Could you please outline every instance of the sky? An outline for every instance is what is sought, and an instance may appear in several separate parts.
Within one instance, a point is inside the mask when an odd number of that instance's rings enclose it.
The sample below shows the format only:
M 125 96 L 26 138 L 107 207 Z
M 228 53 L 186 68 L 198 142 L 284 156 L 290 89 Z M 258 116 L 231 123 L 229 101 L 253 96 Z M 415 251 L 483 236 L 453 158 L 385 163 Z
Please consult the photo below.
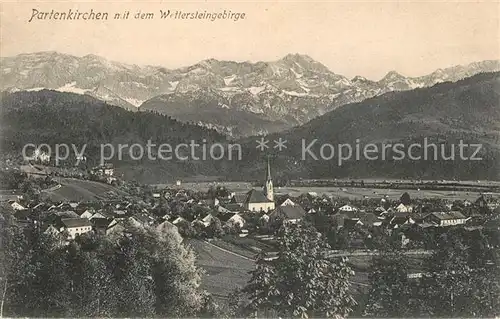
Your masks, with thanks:
M 500 1 L 449 2 L 423 1 L 403 1 L 283 2 L 271 1 L 221 2 L 209 1 L 181 3 L 169 1 L 75 2 L 70 1 L 4 2 L 0 4 L 0 53 L 2 57 L 38 51 L 57 51 L 78 56 L 96 54 L 115 61 L 143 65 L 159 65 L 169 68 L 187 66 L 208 58 L 238 61 L 275 61 L 290 53 L 306 54 L 327 66 L 331 71 L 350 77 L 361 75 L 374 80 L 382 78 L 387 72 L 394 70 L 406 76 L 417 76 L 427 74 L 439 68 L 491 59 L 500 59 Z M 227 20 L 197 20 L 163 19 L 159 17 L 160 10 L 191 12 L 222 12 L 245 13 L 245 17 L 237 21 Z M 68 20 L 30 19 L 34 11 L 43 12 L 66 12 L 70 9 L 85 12 L 108 12 L 108 20 Z M 138 11 L 155 13 L 155 18 L 143 20 L 133 18 Z M 114 14 L 130 11 L 129 19 L 114 20 Z

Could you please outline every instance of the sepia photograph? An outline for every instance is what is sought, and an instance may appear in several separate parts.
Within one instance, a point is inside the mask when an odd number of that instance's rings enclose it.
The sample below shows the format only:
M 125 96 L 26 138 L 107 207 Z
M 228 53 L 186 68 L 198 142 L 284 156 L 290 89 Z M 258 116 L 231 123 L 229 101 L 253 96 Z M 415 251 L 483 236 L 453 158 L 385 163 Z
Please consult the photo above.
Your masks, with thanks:
M 0 318 L 500 318 L 500 1 L 466 1 L 409 0 L 323 1 L 108 1 L 4 0 L 0 2 Z

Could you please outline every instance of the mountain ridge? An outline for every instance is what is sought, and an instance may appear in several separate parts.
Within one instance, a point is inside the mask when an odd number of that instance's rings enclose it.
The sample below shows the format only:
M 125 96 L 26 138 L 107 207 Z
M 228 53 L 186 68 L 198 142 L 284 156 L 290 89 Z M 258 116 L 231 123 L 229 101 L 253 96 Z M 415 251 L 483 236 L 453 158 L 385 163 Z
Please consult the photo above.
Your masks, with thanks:
M 189 66 L 173 69 L 150 65 L 142 66 L 111 61 L 93 54 L 79 57 L 51 51 L 22 54 L 12 57 L 1 58 L 2 89 L 7 91 L 48 89 L 89 95 L 129 110 L 156 112 L 203 125 L 216 127 L 220 131 L 233 137 L 272 133 L 303 124 L 342 105 L 356 102 L 391 91 L 401 91 L 430 86 L 446 81 L 455 81 L 478 73 L 500 70 L 500 61 L 491 60 L 472 63 L 468 65 L 439 69 L 430 74 L 418 77 L 406 77 L 392 70 L 378 82 L 358 76 L 351 80 L 344 76 L 333 72 L 324 65 L 305 54 L 289 54 L 278 60 L 269 62 L 240 62 L 206 59 Z

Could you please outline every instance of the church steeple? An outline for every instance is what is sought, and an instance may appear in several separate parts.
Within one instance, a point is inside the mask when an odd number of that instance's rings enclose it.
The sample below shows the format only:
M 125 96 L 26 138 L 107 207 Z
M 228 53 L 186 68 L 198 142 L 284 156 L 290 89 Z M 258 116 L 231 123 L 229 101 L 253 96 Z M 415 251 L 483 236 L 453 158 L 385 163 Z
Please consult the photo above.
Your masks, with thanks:
M 269 158 L 268 157 L 267 164 L 267 169 L 265 185 L 264 184 L 263 192 L 267 199 L 271 201 L 274 201 L 274 196 L 272 179 L 271 174 Z

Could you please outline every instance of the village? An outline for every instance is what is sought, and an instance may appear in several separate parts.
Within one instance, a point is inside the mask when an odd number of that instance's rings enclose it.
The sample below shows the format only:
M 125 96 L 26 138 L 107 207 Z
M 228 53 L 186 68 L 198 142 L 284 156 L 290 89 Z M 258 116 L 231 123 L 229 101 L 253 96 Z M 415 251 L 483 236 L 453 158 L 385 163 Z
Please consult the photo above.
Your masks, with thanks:
M 313 225 L 322 233 L 334 239 L 331 243 L 333 248 L 350 250 L 376 248 L 376 242 L 396 236 L 402 249 L 429 249 L 430 242 L 429 238 L 449 227 L 460 227 L 467 231 L 488 230 L 498 230 L 500 214 L 500 201 L 492 195 L 478 194 L 476 201 L 462 200 L 449 201 L 440 199 L 412 199 L 407 192 L 402 192 L 399 200 L 390 200 L 385 197 L 357 200 L 321 195 L 311 192 L 292 197 L 286 194 L 275 194 L 269 161 L 263 189 L 252 189 L 243 193 L 236 193 L 214 182 L 206 192 L 184 189 L 180 181 L 164 189 L 129 183 L 124 183 L 116 187 L 124 191 L 104 200 L 86 201 L 54 201 L 49 198 L 29 198 L 19 190 L 1 191 L 2 208 L 12 214 L 20 225 L 33 224 L 43 232 L 65 237 L 68 241 L 89 232 L 109 236 L 122 233 L 129 227 L 154 227 L 158 229 L 174 229 L 185 238 L 197 238 L 208 239 L 233 237 L 231 242 L 239 243 L 238 238 L 252 238 L 255 245 L 250 247 L 256 254 L 262 247 L 272 247 L 273 235 L 284 223 L 305 223 Z M 93 171 L 95 179 L 107 184 L 116 184 L 113 166 L 108 164 L 96 167 Z M 48 189 L 57 189 L 61 186 L 43 174 L 38 180 L 43 180 Z
M 12 188 L 0 191 L 0 224 L 15 222 L 15 227 L 57 243 L 55 247 L 72 247 L 91 241 L 120 242 L 134 234 L 153 232 L 154 236 L 173 238 L 186 248 L 194 250 L 195 264 L 202 270 L 201 285 L 215 301 L 216 308 L 228 307 L 234 293 L 239 292 L 253 280 L 250 275 L 261 261 L 276 262 L 283 254 L 283 229 L 313 229 L 327 246 L 325 257 L 331 260 L 349 260 L 346 266 L 353 270 L 349 292 L 360 304 L 352 309 L 354 315 L 363 315 L 368 296 L 374 288 L 371 275 L 375 262 L 389 250 L 406 256 L 409 264 L 404 270 L 405 278 L 414 285 L 426 283 L 425 278 L 440 275 L 440 265 L 429 267 L 429 260 L 442 249 L 443 236 L 457 236 L 473 245 L 486 242 L 489 248 L 495 250 L 500 246 L 500 200 L 494 193 L 478 193 L 475 199 L 412 198 L 407 190 L 398 189 L 400 196 L 375 195 L 354 199 L 309 191 L 299 194 L 287 194 L 273 183 L 272 168 L 268 159 L 261 187 L 254 185 L 252 189 L 234 191 L 221 182 L 210 182 L 205 190 L 179 180 L 167 185 L 142 185 L 136 182 L 122 180 L 111 164 L 99 165 L 86 172 L 75 170 L 51 170 L 40 162 L 16 167 L 9 165 L 2 167 L 3 184 Z M 486 263 L 494 263 L 488 253 L 485 257 Z M 247 308 L 239 304 L 238 311 Z

